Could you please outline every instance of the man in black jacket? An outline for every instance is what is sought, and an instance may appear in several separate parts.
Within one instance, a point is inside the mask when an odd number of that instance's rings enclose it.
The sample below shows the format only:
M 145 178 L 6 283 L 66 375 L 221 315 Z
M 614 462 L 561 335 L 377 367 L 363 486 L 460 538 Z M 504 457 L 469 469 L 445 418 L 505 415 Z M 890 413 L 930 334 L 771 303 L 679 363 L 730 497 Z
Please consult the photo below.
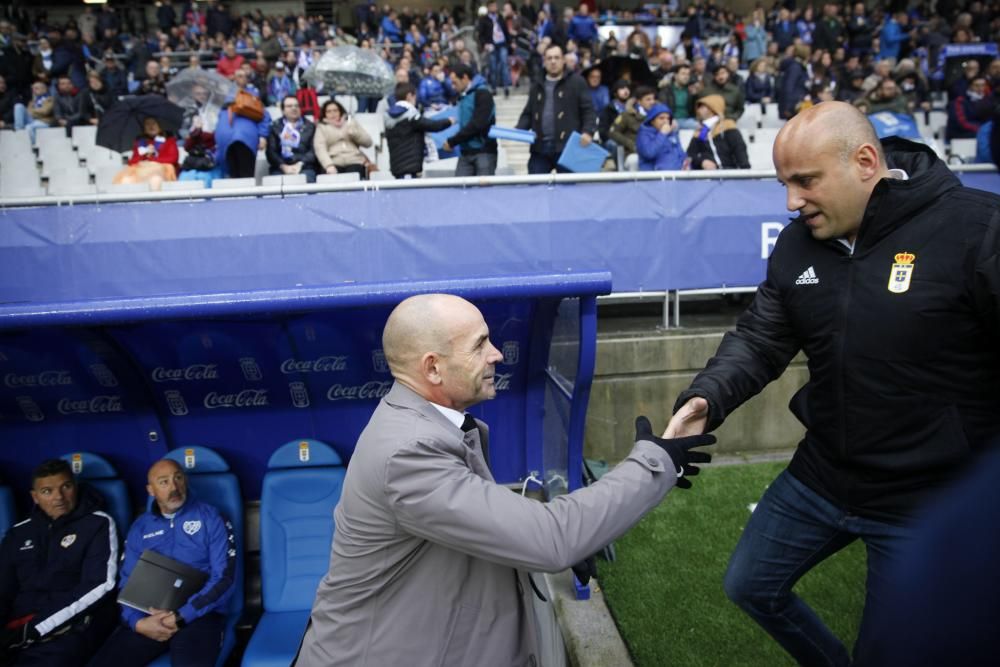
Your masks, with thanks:
M 913 531 L 909 524 L 935 492 L 1000 433 L 1000 197 L 964 187 L 928 147 L 896 138 L 879 143 L 869 121 L 850 104 L 828 101 L 798 114 L 780 132 L 773 147 L 776 171 L 787 189 L 787 207 L 800 215 L 780 234 L 754 301 L 703 371 L 679 397 L 666 434 L 671 437 L 714 430 L 736 408 L 780 375 L 799 350 L 808 357 L 809 381 L 791 400 L 791 409 L 807 430 L 788 467 L 769 487 L 750 518 L 731 559 L 725 581 L 726 594 L 772 635 L 801 665 L 849 665 L 847 649 L 791 589 L 800 577 L 821 561 L 860 537 L 866 544 L 868 563 L 866 618 L 877 611 L 886 591 L 886 577 Z M 854 658 L 864 658 L 867 638 L 863 623 Z
M 496 116 L 495 101 L 483 77 L 474 73 L 468 65 L 460 64 L 455 66 L 450 74 L 453 87 L 459 94 L 457 106 L 459 131 L 441 146 L 444 151 L 451 151 L 455 147 L 461 150 L 455 176 L 491 176 L 495 174 L 498 158 L 498 149 L 496 140 L 488 136 L 490 127 L 494 124 Z
M 101 510 L 102 502 L 96 492 L 85 486 L 78 487 L 68 463 L 58 459 L 44 462 L 33 471 L 31 496 L 35 504 L 29 518 L 11 528 L 0 546 L 0 665 L 83 665 L 113 628 L 116 616 L 114 598 L 118 561 L 118 539 L 113 519 Z
M 444 130 L 456 121 L 452 118 L 430 119 L 423 116 L 416 106 L 416 91 L 410 83 L 401 83 L 396 86 L 394 94 L 396 101 L 385 113 L 385 132 L 389 153 L 391 174 L 396 178 L 419 178 L 423 166 L 425 143 L 425 133 Z
M 270 166 L 270 174 L 275 175 L 286 175 L 305 174 L 308 182 L 313 184 L 316 180 L 316 159 L 313 143 L 316 128 L 312 122 L 302 116 L 299 103 L 295 95 L 288 95 L 282 99 L 282 116 L 272 123 L 267 140 L 266 157 Z
M 517 129 L 532 129 L 537 137 L 531 147 L 528 168 L 529 174 L 546 174 L 555 169 L 560 172 L 569 171 L 556 164 L 571 134 L 577 131 L 580 135 L 580 146 L 585 147 L 591 143 L 596 129 L 596 117 L 587 84 L 579 75 L 566 69 L 563 52 L 559 46 L 553 45 L 546 49 L 544 55 L 545 79 L 533 84 L 529 92 L 528 101 L 517 123 Z

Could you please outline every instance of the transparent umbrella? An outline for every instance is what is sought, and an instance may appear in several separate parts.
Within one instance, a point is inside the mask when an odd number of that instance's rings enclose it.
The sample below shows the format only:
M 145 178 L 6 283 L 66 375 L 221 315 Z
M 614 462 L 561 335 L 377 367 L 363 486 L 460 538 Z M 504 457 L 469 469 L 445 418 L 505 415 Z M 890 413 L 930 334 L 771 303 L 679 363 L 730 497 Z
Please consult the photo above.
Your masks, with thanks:
M 381 97 L 391 92 L 395 84 L 393 73 L 388 64 L 383 61 L 375 51 L 352 46 L 339 46 L 328 50 L 304 74 L 305 78 L 315 87 L 329 94 L 338 93 Z
M 167 96 L 169 100 L 185 108 L 208 104 L 218 107 L 222 106 L 226 99 L 235 95 L 236 91 L 236 84 L 213 70 L 187 68 L 181 71 L 166 84 Z

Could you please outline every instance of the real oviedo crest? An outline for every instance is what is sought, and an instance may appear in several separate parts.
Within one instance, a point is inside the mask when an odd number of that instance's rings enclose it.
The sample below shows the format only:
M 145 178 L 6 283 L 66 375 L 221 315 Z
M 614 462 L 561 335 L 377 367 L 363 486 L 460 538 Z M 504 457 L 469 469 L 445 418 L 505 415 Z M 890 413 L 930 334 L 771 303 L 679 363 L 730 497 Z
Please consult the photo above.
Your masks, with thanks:
M 909 289 L 914 268 L 915 255 L 911 253 L 903 252 L 895 254 L 895 262 L 892 267 L 888 284 L 888 291 L 899 294 L 905 292 Z

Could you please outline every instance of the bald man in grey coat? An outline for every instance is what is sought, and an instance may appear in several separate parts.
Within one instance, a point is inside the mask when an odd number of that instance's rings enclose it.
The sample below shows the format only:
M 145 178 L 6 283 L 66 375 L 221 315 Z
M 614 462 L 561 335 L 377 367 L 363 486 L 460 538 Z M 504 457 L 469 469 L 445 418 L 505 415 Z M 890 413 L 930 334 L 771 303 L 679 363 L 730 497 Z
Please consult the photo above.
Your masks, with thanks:
M 540 663 L 529 571 L 560 572 L 594 553 L 629 529 L 677 484 L 688 485 L 682 475 L 709 455 L 689 449 L 714 442 L 710 435 L 664 441 L 651 435 L 646 418 L 639 419 L 641 436 L 628 458 L 594 485 L 543 503 L 521 496 L 494 482 L 484 452 L 490 434 L 485 424 L 462 413 L 466 408 L 495 396 L 494 368 L 503 356 L 490 342 L 487 324 L 474 304 L 450 295 L 421 295 L 405 300 L 391 313 L 383 334 L 383 347 L 396 383 L 382 399 L 357 444 L 337 509 L 330 570 L 321 582 L 297 661 L 297 667 L 427 665 L 455 667 L 536 666 Z

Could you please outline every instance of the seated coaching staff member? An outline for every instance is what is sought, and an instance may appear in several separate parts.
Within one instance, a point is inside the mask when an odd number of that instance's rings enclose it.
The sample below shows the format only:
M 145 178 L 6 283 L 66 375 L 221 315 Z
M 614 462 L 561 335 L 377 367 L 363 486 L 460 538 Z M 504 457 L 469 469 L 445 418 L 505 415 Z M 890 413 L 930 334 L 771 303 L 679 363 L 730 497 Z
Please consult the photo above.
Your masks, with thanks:
M 11 528 L 0 547 L 0 665 L 83 665 L 114 626 L 115 608 L 113 596 L 118 564 L 118 539 L 114 522 L 102 509 L 104 500 L 87 485 L 78 486 L 67 461 L 55 459 L 43 462 L 33 471 L 31 495 L 35 504 L 28 519 Z
M 172 665 L 188 667 L 214 667 L 221 647 L 225 623 L 224 610 L 233 590 L 236 561 L 235 541 L 230 523 L 212 506 L 189 497 L 184 473 L 175 461 L 164 459 L 155 463 L 148 472 L 147 492 L 155 499 L 153 507 L 134 522 L 127 537 L 120 587 L 124 588 L 143 551 L 149 549 L 208 573 L 208 579 L 202 589 L 194 595 L 177 611 L 151 609 L 149 615 L 122 604 L 121 615 L 125 625 L 118 628 L 91 663 L 91 667 L 142 667 L 169 649 Z
M 686 450 L 715 441 L 704 436 L 666 441 L 652 437 L 647 419 L 636 420 L 640 440 L 626 460 L 595 484 L 545 504 L 522 497 L 495 483 L 487 465 L 488 427 L 462 412 L 472 405 L 495 396 L 494 367 L 503 357 L 489 341 L 487 325 L 477 308 L 459 297 L 438 294 L 416 296 L 402 302 L 390 315 L 383 334 L 383 347 L 395 381 L 358 440 L 337 509 L 330 570 L 321 582 L 297 662 L 297 667 L 426 665 L 451 666 L 536 665 L 538 651 L 529 570 L 559 571 L 579 562 L 625 532 L 660 501 L 675 484 L 689 485 L 681 476 L 688 462 L 709 460 L 708 454 Z

